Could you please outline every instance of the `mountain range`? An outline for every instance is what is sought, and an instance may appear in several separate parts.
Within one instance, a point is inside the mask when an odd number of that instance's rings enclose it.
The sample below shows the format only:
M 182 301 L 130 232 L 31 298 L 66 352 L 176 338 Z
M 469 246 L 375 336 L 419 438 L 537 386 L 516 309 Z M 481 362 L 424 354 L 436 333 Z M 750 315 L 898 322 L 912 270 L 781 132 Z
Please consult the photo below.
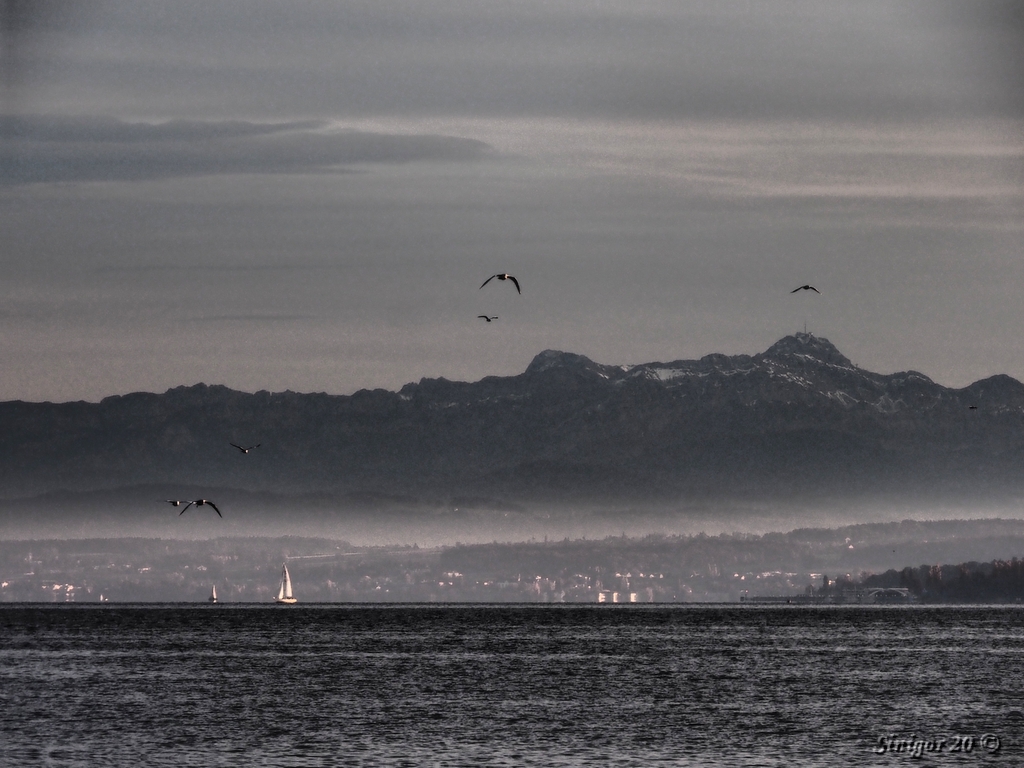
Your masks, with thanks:
M 825 338 L 799 332 L 783 338 L 762 353 L 624 366 L 600 364 L 580 355 L 550 350 L 539 353 L 522 374 L 470 382 L 424 379 L 396 391 L 364 390 L 350 395 L 244 392 L 204 384 L 110 397 L 98 403 L 0 402 L 0 497 L 8 500 L 58 492 L 93 492 L 141 486 L 239 489 L 247 492 L 332 497 L 352 500 L 442 498 L 501 505 L 550 501 L 581 503 L 602 499 L 668 502 L 679 499 L 847 497 L 853 495 L 1014 498 L 1024 492 L 1024 385 L 1003 374 L 950 390 L 915 371 L 881 375 L 857 367 Z M 231 444 L 261 445 L 244 455 Z

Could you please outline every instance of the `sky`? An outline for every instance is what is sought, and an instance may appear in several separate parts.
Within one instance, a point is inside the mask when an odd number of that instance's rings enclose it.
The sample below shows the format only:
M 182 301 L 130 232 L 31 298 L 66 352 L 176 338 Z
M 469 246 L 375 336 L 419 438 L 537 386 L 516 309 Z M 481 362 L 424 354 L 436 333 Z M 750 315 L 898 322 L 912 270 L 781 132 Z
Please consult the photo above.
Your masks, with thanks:
M 414 2 L 0 0 L 0 400 L 68 401 L 205 382 L 243 390 L 346 393 L 435 377 L 462 380 L 519 373 L 545 348 L 580 353 L 607 365 L 762 352 L 783 335 L 805 329 L 828 338 L 858 366 L 883 373 L 912 369 L 954 388 L 1000 372 L 1024 380 L 1024 8 L 1015 2 L 662 2 L 418 0 Z M 517 276 L 522 295 L 508 282 L 480 283 L 499 271 Z M 789 293 L 807 282 L 822 292 Z

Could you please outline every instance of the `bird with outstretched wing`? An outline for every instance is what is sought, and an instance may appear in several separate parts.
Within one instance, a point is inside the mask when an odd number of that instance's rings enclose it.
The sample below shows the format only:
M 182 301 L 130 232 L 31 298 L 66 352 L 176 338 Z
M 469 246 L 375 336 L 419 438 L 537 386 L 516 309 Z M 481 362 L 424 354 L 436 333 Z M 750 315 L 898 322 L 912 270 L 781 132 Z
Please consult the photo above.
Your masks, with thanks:
M 511 280 L 517 289 L 517 292 L 521 294 L 521 289 L 517 279 L 513 276 L 506 273 L 499 273 L 487 278 L 480 287 L 481 289 L 489 282 L 495 278 L 503 281 L 506 280 Z

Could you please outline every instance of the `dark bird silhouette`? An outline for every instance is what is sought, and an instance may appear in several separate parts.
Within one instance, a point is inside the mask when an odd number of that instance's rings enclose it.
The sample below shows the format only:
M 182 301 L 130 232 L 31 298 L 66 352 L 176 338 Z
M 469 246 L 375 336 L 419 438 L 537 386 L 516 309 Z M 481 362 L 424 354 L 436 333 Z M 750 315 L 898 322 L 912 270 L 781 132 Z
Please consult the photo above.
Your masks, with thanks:
M 167 499 L 165 501 L 176 507 L 182 505 L 180 504 L 187 503 L 183 500 L 173 500 Z
M 979 406 L 975 405 L 970 405 L 969 408 L 969 410 L 977 410 Z
M 198 507 L 205 505 L 210 505 L 215 511 L 219 517 L 223 518 L 223 516 L 215 504 L 211 501 L 204 499 L 197 499 L 189 502 L 179 514 L 180 517 L 190 506 L 194 505 Z
M 480 287 L 481 289 L 489 282 L 493 279 L 496 278 L 503 281 L 506 280 L 511 280 L 517 289 L 517 292 L 521 294 L 520 286 L 516 278 L 506 273 L 492 275 L 486 280 L 484 282 Z
M 244 454 L 248 454 L 249 451 L 255 448 L 260 447 L 261 444 L 257 444 L 250 446 L 246 447 L 233 443 L 229 444 L 241 451 Z
M 489 323 L 493 320 L 498 319 L 498 316 L 477 315 L 479 319 L 480 318 L 484 319 Z
M 795 293 L 802 290 L 809 290 L 814 292 L 820 294 L 821 292 L 813 286 L 808 284 L 799 287 L 790 292 Z

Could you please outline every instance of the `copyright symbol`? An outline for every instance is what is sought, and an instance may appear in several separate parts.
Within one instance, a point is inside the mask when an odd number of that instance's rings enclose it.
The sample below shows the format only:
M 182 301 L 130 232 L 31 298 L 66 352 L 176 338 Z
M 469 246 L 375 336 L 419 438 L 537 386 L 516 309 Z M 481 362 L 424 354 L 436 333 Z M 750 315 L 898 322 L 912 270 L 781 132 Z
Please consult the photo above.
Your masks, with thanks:
M 978 741 L 979 745 L 988 752 L 993 754 L 999 751 L 1001 744 L 1000 738 L 993 734 L 983 734 Z

